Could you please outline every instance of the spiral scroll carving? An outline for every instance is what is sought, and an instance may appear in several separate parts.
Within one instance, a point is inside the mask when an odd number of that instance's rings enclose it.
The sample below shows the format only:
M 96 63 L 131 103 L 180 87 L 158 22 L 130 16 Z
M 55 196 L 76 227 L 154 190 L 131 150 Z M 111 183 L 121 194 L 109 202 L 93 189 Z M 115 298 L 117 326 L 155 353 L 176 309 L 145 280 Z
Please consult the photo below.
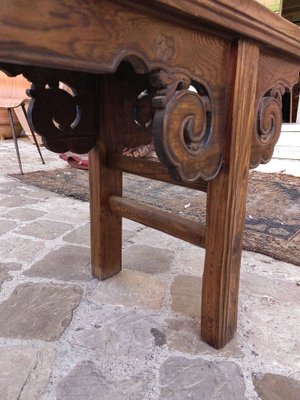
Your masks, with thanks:
M 31 98 L 28 114 L 29 121 L 33 129 L 41 136 L 46 147 L 55 152 L 65 152 L 70 150 L 79 153 L 86 153 L 96 144 L 97 136 L 97 105 L 95 88 L 96 88 L 95 76 L 77 72 L 58 71 L 51 69 L 14 65 L 0 63 L 0 69 L 12 77 L 22 73 L 32 84 L 27 93 Z
M 69 83 L 64 81 L 65 85 L 59 85 L 59 81 L 53 80 L 48 83 L 33 83 L 29 93 L 32 98 L 29 109 L 29 117 L 33 127 L 43 138 L 46 146 L 51 150 L 57 152 L 73 151 L 79 153 L 86 153 L 96 144 L 96 134 L 97 130 L 95 120 L 94 102 L 91 97 L 91 92 L 85 88 L 75 88 Z
M 174 178 L 186 182 L 192 182 L 200 178 L 207 180 L 213 179 L 219 171 L 219 160 L 213 154 L 211 143 L 212 121 L 212 106 L 210 97 L 205 87 L 198 83 L 193 82 L 185 77 L 180 77 L 175 81 L 163 75 L 167 84 L 167 88 L 159 91 L 153 100 L 153 104 L 156 109 L 153 124 L 154 141 L 156 150 L 159 158 L 162 163 L 168 167 L 169 171 Z M 191 84 L 198 90 L 193 91 L 189 90 Z M 157 75 L 155 79 L 157 83 Z
M 251 167 L 253 168 L 262 163 L 267 163 L 271 158 L 273 154 L 274 148 L 279 138 L 282 124 L 282 96 L 285 92 L 285 86 L 281 83 L 279 83 L 270 90 L 260 99 L 258 107 L 257 118 L 257 125 L 252 146 Z

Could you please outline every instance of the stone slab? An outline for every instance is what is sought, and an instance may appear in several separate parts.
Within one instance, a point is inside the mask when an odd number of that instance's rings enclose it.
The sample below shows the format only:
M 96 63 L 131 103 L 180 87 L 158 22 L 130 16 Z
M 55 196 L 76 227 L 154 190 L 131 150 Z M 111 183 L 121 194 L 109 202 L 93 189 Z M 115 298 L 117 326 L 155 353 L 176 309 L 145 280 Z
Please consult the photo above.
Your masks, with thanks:
M 0 222 L 0 235 L 2 235 L 12 230 L 17 226 L 16 222 L 9 220 L 5 219 L 1 219 Z
M 58 196 L 56 193 L 40 190 L 31 190 L 33 191 L 28 191 L 26 195 L 24 196 L 37 199 L 46 199 L 55 197 L 59 197 Z
M 142 245 L 133 245 L 125 249 L 123 256 L 123 268 L 135 270 L 151 274 L 162 273 L 169 271 L 171 266 L 173 253 L 170 251 L 165 249 Z
M 126 379 L 112 380 L 107 378 L 99 367 L 94 363 L 90 361 L 84 361 L 79 364 L 63 379 L 59 382 L 58 389 L 57 400 L 73 400 L 77 399 L 92 400 L 141 400 L 145 398 L 147 394 L 151 391 L 153 384 L 152 375 L 148 372 L 141 372 Z
M 250 300 L 244 303 L 242 312 L 240 316 L 240 323 L 243 327 L 245 342 L 256 356 L 258 360 L 270 363 L 275 363 L 283 367 L 300 370 L 300 359 L 299 355 L 300 343 L 300 308 L 298 303 L 288 303 L 278 304 L 271 298 L 263 297 L 259 303 Z
M 0 347 L 0 392 L 1 400 L 40 400 L 42 395 L 49 380 L 51 369 L 54 359 L 54 350 L 48 346 L 44 346 L 39 349 L 35 349 L 33 346 L 27 345 Z
M 194 355 L 199 354 L 207 354 L 221 357 L 240 358 L 245 356 L 242 350 L 241 339 L 238 334 L 222 349 L 217 350 L 202 341 L 200 335 L 200 324 L 198 321 L 190 320 L 171 319 L 166 321 L 167 326 L 166 331 L 166 335 L 168 348 L 172 351 L 180 351 L 180 352 Z
M 69 281 L 88 281 L 92 279 L 90 261 L 90 251 L 88 248 L 70 245 L 66 245 L 56 250 L 54 250 L 49 253 L 43 258 L 34 264 L 33 264 L 31 268 L 24 273 L 24 275 L 32 277 L 54 278 L 58 280 Z
M 252 295 L 260 297 L 266 296 L 270 298 L 279 303 L 286 302 L 296 302 L 300 303 L 300 287 L 297 286 L 296 282 L 292 282 L 275 279 L 271 279 L 268 277 L 255 274 L 247 273 L 243 273 L 241 276 L 241 290 L 249 295 Z
M 13 271 L 20 270 L 22 268 L 22 264 L 18 263 L 10 262 L 1 262 L 0 260 L 0 269 L 4 269 L 8 271 Z
M 175 278 L 171 286 L 171 306 L 172 310 L 176 313 L 180 313 L 188 316 L 200 318 L 201 314 L 201 303 L 202 281 L 201 277 L 197 276 L 181 275 L 175 276 Z
M 18 208 L 11 210 L 1 216 L 8 218 L 16 220 L 25 221 L 29 221 L 34 220 L 41 217 L 46 214 L 46 213 L 40 210 L 33 209 L 29 208 L 21 207 L 22 208 Z
M 300 381 L 285 376 L 268 373 L 258 378 L 258 377 L 253 380 L 253 383 L 256 391 L 262 400 L 300 400 Z
M 18 195 L 19 196 L 10 196 L 0 200 L 0 207 L 20 207 L 25 205 L 34 204 L 38 201 L 35 199 L 26 198 L 26 197 Z
M 45 244 L 40 241 L 35 241 L 30 239 L 15 236 L 12 238 L 0 240 L 0 249 L 1 259 L 4 263 L 5 260 L 19 263 L 28 262 L 32 262 L 33 257 L 45 248 Z
M 135 232 L 127 229 L 123 229 L 122 232 L 122 241 L 125 242 L 131 239 L 135 234 Z
M 164 297 L 166 286 L 161 280 L 156 277 L 141 272 L 124 270 L 118 274 L 107 280 L 99 283 L 98 287 L 94 291 L 90 297 L 90 300 L 98 304 L 111 304 L 115 305 L 135 307 L 139 308 L 157 310 L 161 308 L 162 302 Z
M 77 286 L 66 286 L 50 284 L 39 284 L 27 283 L 18 286 L 12 293 L 8 299 L 0 304 L 0 320 L 6 322 L 0 325 L 0 337 L 5 337 L 27 339 L 37 339 L 49 341 L 57 340 L 69 324 L 71 320 L 73 311 L 79 304 L 82 294 L 82 289 Z
M 83 245 L 90 246 L 90 226 L 91 225 L 87 224 L 83 226 L 82 226 L 67 234 L 63 237 L 63 240 L 72 243 L 80 245 Z
M 98 356 L 104 357 L 115 358 L 126 357 L 126 359 L 144 359 L 153 352 L 155 345 L 159 345 L 163 345 L 162 340 L 158 343 L 158 335 L 159 331 L 163 335 L 161 327 L 158 324 L 151 316 L 138 313 L 135 309 L 128 312 L 118 311 L 112 311 L 105 321 L 96 321 L 92 324 L 85 325 L 81 330 L 74 332 L 74 338 L 71 340 L 72 346 L 79 346 L 86 349 L 91 350 Z
M 10 279 L 11 279 L 11 277 L 8 272 L 7 269 L 3 268 L 0 265 L 0 287 L 1 289 L 1 285 L 5 280 Z
M 56 222 L 44 220 L 39 220 L 32 223 L 17 230 L 17 233 L 24 235 L 32 236 L 38 238 L 42 239 L 51 240 L 56 238 L 72 228 L 72 225 L 60 222 Z
M 181 274 L 184 273 L 195 276 L 200 276 L 203 274 L 205 254 L 205 250 L 196 246 L 184 243 L 184 248 L 178 252 L 178 256 L 176 260 L 176 265 Z
M 160 369 L 160 388 L 161 386 L 160 400 L 181 400 L 185 399 L 218 400 L 240 400 L 244 399 L 245 386 L 242 374 L 240 369 L 234 362 L 213 362 L 200 359 L 189 359 L 181 357 L 171 357 L 164 361 Z

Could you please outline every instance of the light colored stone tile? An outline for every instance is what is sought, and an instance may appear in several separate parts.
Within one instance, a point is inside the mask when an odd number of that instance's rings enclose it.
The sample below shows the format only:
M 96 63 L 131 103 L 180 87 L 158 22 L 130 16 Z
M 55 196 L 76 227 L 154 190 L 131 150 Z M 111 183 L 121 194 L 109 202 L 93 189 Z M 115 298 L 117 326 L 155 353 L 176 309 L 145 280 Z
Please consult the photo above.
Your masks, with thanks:
M 139 400 L 144 399 L 147 394 L 151 391 L 153 384 L 152 374 L 146 371 L 145 372 L 141 372 L 126 379 L 113 381 L 106 378 L 100 368 L 95 365 L 95 363 L 88 361 L 83 361 L 74 368 L 58 385 L 58 391 L 57 400 L 73 400 L 77 399 L 92 400 Z
M 145 228 L 145 226 L 141 224 L 135 222 L 125 218 L 122 221 L 123 229 L 124 229 L 136 232 L 140 230 Z
M 20 207 L 25 205 L 34 204 L 38 201 L 34 199 L 30 199 L 23 196 L 17 195 L 19 196 L 11 196 L 7 197 L 4 199 L 0 200 L 0 206 L 7 207 Z
M 300 344 L 300 309 L 299 304 L 291 304 L 287 303 L 279 304 L 275 302 L 270 298 L 266 297 L 261 299 L 259 303 L 251 301 L 244 302 L 243 309 L 240 318 L 240 322 L 243 327 L 245 343 L 260 360 L 294 369 L 300 369 L 300 356 L 299 352 Z
M 87 224 L 83 226 L 82 226 L 67 234 L 63 237 L 63 240 L 68 242 L 77 244 L 90 246 L 90 226 L 91 225 Z
M 297 266 L 276 260 L 272 259 L 272 258 L 262 254 L 250 252 L 243 251 L 242 256 L 242 271 L 252 272 L 259 274 L 268 276 L 273 279 L 276 278 L 282 279 L 286 278 L 293 279 L 300 279 L 300 271 L 299 266 Z
M 160 331 L 160 336 L 164 336 L 162 330 L 154 318 L 148 315 L 141 315 L 135 310 L 131 310 L 126 313 L 119 311 L 114 311 L 107 317 L 105 321 L 93 323 L 83 327 L 83 329 L 75 332 L 74 337 L 71 341 L 73 346 L 79 346 L 91 350 L 102 357 L 111 357 L 116 358 L 125 357 L 130 359 L 135 358 L 140 360 L 150 354 L 156 345 L 163 345 L 163 337 L 158 337 Z
M 84 247 L 66 245 L 56 250 L 52 251 L 39 261 L 32 265 L 32 267 L 23 274 L 32 277 L 54 278 L 59 280 L 70 281 L 78 280 L 79 281 L 87 281 L 92 279 L 90 260 L 90 250 Z
M 37 199 L 47 199 L 55 197 L 59 197 L 58 196 L 57 194 L 52 192 L 44 191 L 40 189 L 41 190 L 33 190 L 29 191 L 26 193 L 26 197 Z
M 18 286 L 7 300 L 0 304 L 0 320 L 6 323 L 0 325 L 0 337 L 6 337 L 28 339 L 37 339 L 51 341 L 58 339 L 69 324 L 71 320 L 73 311 L 78 305 L 81 299 L 82 291 L 78 286 L 67 286 L 48 284 L 35 284 L 27 283 Z
M 167 400 L 199 399 L 204 400 L 240 400 L 245 399 L 245 387 L 243 377 L 240 369 L 234 362 L 213 362 L 200 359 L 189 359 L 181 357 L 172 357 L 163 362 L 160 371 L 160 383 L 161 389 L 160 400 Z
M 262 400 L 300 400 L 300 381 L 289 378 L 289 377 L 267 373 L 259 378 L 255 378 L 253 382 L 256 391 Z
M 133 245 L 125 249 L 123 256 L 123 268 L 135 270 L 151 274 L 160 273 L 169 271 L 171 266 L 173 253 L 165 249 L 158 248 L 150 246 L 137 245 Z
M 32 240 L 15 236 L 11 238 L 5 239 L 0 241 L 0 248 L 1 260 L 4 261 L 6 260 L 20 263 L 27 262 L 31 262 L 34 254 L 35 255 L 46 247 L 43 242 L 37 241 Z
M 62 209 L 57 211 L 49 213 L 46 218 L 57 221 L 63 221 L 61 222 L 67 221 L 71 223 L 72 224 L 78 224 L 89 220 L 89 215 L 87 212 L 83 212 L 76 210 L 71 210 L 69 211 L 67 210 Z
M 39 349 L 36 349 L 29 345 L 18 346 L 1 348 L 0 355 L 0 368 L 1 372 L 0 377 L 0 386 L 1 400 L 39 400 L 41 397 L 49 380 L 51 369 L 54 359 L 54 350 L 49 347 L 45 346 Z
M 166 286 L 161 280 L 156 277 L 141 272 L 124 270 L 118 274 L 111 278 L 100 283 L 90 297 L 91 301 L 100 304 L 106 303 L 115 305 L 128 306 L 140 308 L 157 310 L 161 308 L 162 302 L 164 297 Z
M 184 245 L 184 249 L 180 251 L 178 257 L 176 261 L 176 265 L 181 272 L 184 273 L 196 276 L 201 276 L 203 273 L 205 254 L 205 250 L 187 243 Z
M 11 279 L 11 277 L 6 269 L 5 269 L 0 266 L 0 287 L 1 289 L 1 285 L 5 280 L 10 279 Z
M 34 220 L 37 218 L 41 217 L 46 214 L 46 213 L 42 211 L 29 208 L 19 208 L 11 210 L 4 214 L 2 216 L 10 219 L 24 221 L 29 221 Z
M 281 280 L 271 279 L 268 277 L 250 273 L 243 273 L 241 276 L 241 291 L 254 296 L 261 297 L 266 296 L 275 301 L 279 303 L 286 302 L 300 302 L 300 287 L 294 282 L 290 282 Z
M 72 229 L 72 225 L 60 222 L 56 222 L 44 220 L 39 220 L 17 230 L 17 233 L 21 234 L 35 237 L 48 240 L 54 239 L 69 230 Z
M 194 317 L 200 318 L 201 314 L 201 303 L 202 281 L 201 277 L 197 276 L 181 275 L 175 276 L 175 278 L 171 286 L 171 305 L 172 311 Z
M 9 220 L 5 219 L 1 219 L 0 222 L 0 235 L 2 235 L 12 230 L 17 226 L 16 222 Z
M 20 270 L 22 268 L 22 264 L 18 263 L 8 262 L 1 262 L 0 260 L 0 269 L 4 269 L 8 271 L 13 271 Z
M 175 251 L 178 247 L 182 242 L 182 241 L 172 236 L 156 230 L 151 228 L 146 227 L 146 228 L 136 234 L 135 239 L 136 243 L 141 244 L 139 245 L 144 245 L 163 248 Z
M 135 234 L 135 232 L 130 230 L 124 229 L 123 228 L 122 234 L 122 238 L 123 242 L 125 242 L 131 239 Z
M 166 332 L 167 344 L 170 350 L 183 352 L 189 354 L 206 354 L 223 357 L 241 358 L 245 356 L 242 350 L 241 339 L 237 334 L 224 348 L 217 350 L 202 341 L 200 335 L 200 324 L 198 321 L 176 320 L 166 320 L 167 325 Z

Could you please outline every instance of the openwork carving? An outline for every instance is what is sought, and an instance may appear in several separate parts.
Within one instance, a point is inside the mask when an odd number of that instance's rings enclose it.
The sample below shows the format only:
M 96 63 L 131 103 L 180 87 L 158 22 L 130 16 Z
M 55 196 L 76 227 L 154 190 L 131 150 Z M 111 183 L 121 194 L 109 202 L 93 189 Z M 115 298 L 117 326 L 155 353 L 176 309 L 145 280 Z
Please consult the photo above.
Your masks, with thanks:
M 265 94 L 260 100 L 258 105 L 257 122 L 252 148 L 251 161 L 251 167 L 253 168 L 262 163 L 267 163 L 272 157 L 274 149 L 280 135 L 282 123 L 282 96 L 286 90 L 284 83 L 277 83 L 274 87 Z
M 172 176 L 185 182 L 192 182 L 200 178 L 207 180 L 214 178 L 219 171 L 220 163 L 220 159 L 214 155 L 211 141 L 212 123 L 212 106 L 210 97 L 207 90 L 203 85 L 193 81 L 183 74 L 171 75 L 163 71 L 160 71 L 151 75 L 151 83 L 155 86 L 160 88 L 153 100 L 153 105 L 156 110 L 153 123 L 154 141 L 156 150 L 159 158 L 168 168 Z
M 79 153 L 86 153 L 95 145 L 97 136 L 96 99 L 96 85 L 95 76 L 81 73 L 58 71 L 54 70 L 5 64 L 1 64 L 0 68 L 10 75 L 14 76 L 22 73 L 33 84 L 27 94 L 32 98 L 28 112 L 29 121 L 36 132 L 43 137 L 43 141 L 46 147 L 55 152 L 65 152 L 70 150 Z

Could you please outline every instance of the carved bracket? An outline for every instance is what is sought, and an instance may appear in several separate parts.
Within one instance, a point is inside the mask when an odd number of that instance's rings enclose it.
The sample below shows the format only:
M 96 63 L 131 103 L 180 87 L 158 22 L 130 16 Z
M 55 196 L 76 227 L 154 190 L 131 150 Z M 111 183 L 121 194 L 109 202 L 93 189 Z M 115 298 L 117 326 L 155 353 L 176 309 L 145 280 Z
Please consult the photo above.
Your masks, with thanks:
M 95 145 L 97 137 L 96 86 L 96 78 L 92 75 L 81 73 L 58 71 L 50 69 L 2 64 L 1 63 L 0 68 L 11 76 L 15 76 L 21 73 L 32 83 L 30 91 L 28 89 L 28 95 L 32 98 L 28 112 L 29 121 L 36 132 L 42 136 L 45 146 L 50 150 L 56 152 L 61 152 L 72 151 L 78 153 L 86 153 Z
M 287 86 L 283 82 L 279 82 L 263 96 L 259 99 L 257 114 L 257 120 L 255 130 L 253 137 L 252 149 L 250 165 L 251 168 L 255 168 L 261 163 L 268 163 L 272 157 L 274 149 L 280 135 L 282 124 L 282 97 L 286 90 Z
M 212 132 L 213 119 L 212 112 L 212 101 L 208 91 L 203 84 L 193 81 L 187 76 L 183 74 L 169 74 L 163 71 L 159 71 L 151 74 L 150 79 L 152 85 L 158 88 L 157 94 L 153 99 L 153 105 L 156 110 L 154 117 L 153 124 L 154 143 L 159 158 L 162 163 L 168 167 L 170 173 L 174 178 L 187 182 L 193 182 L 200 178 L 207 180 L 213 179 L 219 171 L 221 163 L 221 157 L 217 156 L 213 147 Z M 192 84 L 193 90 L 190 90 Z

